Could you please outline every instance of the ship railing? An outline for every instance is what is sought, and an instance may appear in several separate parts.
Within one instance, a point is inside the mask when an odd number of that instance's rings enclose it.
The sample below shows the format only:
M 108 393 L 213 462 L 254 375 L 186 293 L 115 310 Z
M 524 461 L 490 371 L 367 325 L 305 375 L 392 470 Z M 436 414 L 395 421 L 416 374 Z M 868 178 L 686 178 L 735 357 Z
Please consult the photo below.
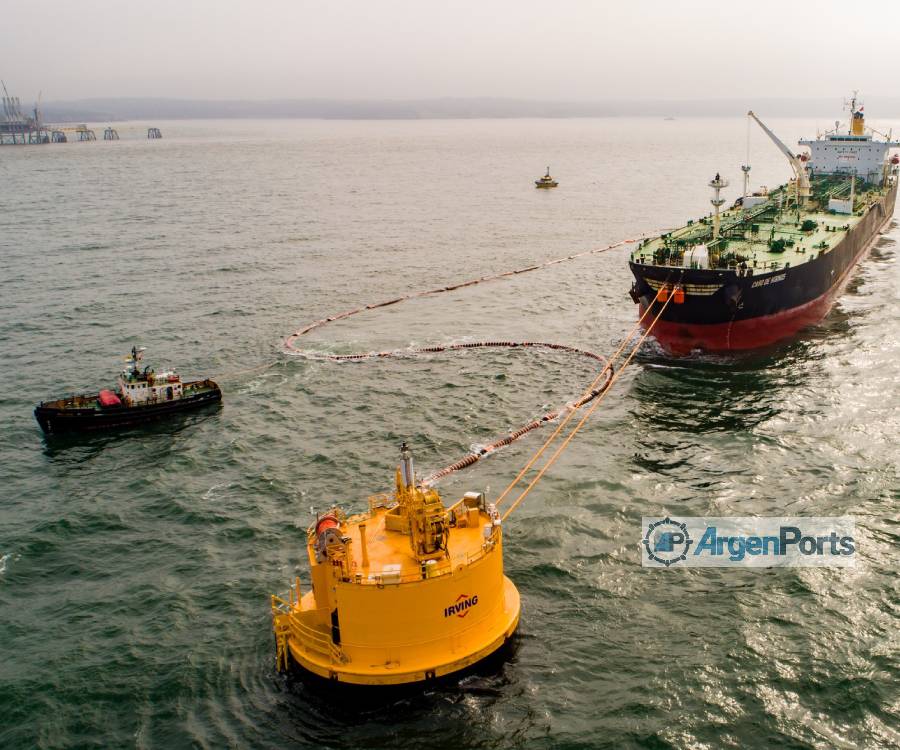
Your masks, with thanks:
M 272 610 L 275 623 L 276 638 L 283 638 L 286 634 L 299 646 L 309 651 L 314 651 L 333 660 L 337 663 L 345 663 L 348 659 L 341 648 L 334 643 L 328 633 L 309 626 L 301 620 L 298 607 L 293 604 L 293 596 L 289 594 L 290 602 L 277 595 L 272 595 Z
M 784 267 L 785 263 L 783 261 L 773 260 L 760 262 L 753 266 L 748 265 L 748 268 L 756 270 L 774 270 Z M 686 268 L 683 263 L 683 259 L 670 258 L 663 262 L 653 264 L 657 267 Z M 739 269 L 739 265 L 733 262 L 725 262 L 710 267 L 711 270 L 735 270 Z M 695 269 L 695 266 L 690 267 Z
M 273 615 L 284 614 L 289 614 L 294 610 L 295 606 L 292 600 L 293 599 L 292 594 L 288 594 L 291 601 L 287 601 L 279 595 L 273 594 L 271 597 L 271 602 Z
M 376 510 L 384 508 L 389 509 L 397 504 L 394 496 L 389 493 L 379 493 L 368 497 L 369 514 L 374 514 Z
M 47 405 L 58 406 L 58 408 L 90 408 L 95 406 L 97 402 L 97 396 L 90 397 L 86 397 L 82 395 L 72 395 L 72 396 L 61 399 L 55 401 L 41 402 L 41 406 Z
M 295 642 L 308 650 L 317 652 L 322 655 L 328 657 L 338 664 L 348 661 L 342 649 L 333 642 L 330 636 L 303 623 L 295 615 L 289 615 L 288 619 L 290 635 Z
M 448 559 L 441 560 L 429 565 L 423 563 L 420 570 L 402 574 L 389 572 L 373 573 L 363 573 L 357 570 L 350 578 L 344 581 L 360 585 L 366 585 L 380 587 L 399 585 L 423 581 L 460 572 L 482 559 L 497 549 L 497 537 L 498 531 L 494 530 L 489 538 L 485 540 L 479 549 Z

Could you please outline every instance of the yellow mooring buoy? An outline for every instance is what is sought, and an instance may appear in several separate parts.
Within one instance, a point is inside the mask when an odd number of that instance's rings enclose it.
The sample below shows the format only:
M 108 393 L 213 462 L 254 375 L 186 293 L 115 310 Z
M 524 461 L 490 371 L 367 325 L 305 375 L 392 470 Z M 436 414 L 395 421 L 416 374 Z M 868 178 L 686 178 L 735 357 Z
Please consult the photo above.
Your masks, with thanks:
M 670 295 L 659 307 L 648 305 L 609 360 L 590 355 L 606 363 L 580 398 L 571 402 L 554 430 L 496 500 L 496 504 L 488 504 L 483 493 L 470 492 L 447 509 L 428 481 L 417 481 L 409 448 L 403 443 L 394 494 L 370 497 L 368 513 L 348 517 L 335 506 L 308 529 L 308 553 L 313 590 L 301 595 L 299 578 L 286 599 L 272 595 L 277 669 L 286 671 L 293 662 L 318 676 L 338 682 L 370 686 L 411 684 L 455 673 L 478 662 L 500 649 L 516 630 L 520 613 L 520 594 L 503 572 L 501 523 L 522 503 L 602 402 L 624 369 L 629 365 L 674 297 Z M 555 442 L 557 446 L 515 498 L 505 508 L 502 519 L 497 509 Z M 431 475 L 430 481 L 475 463 L 482 454 L 473 454 Z M 314 323 L 288 339 L 289 349 L 298 337 L 332 320 L 354 315 L 362 309 Z M 499 447 L 530 431 L 530 424 L 494 444 Z M 587 407 L 574 427 L 563 433 L 582 405 Z M 495 342 L 481 345 L 537 345 L 530 343 Z M 534 425 L 550 421 L 555 415 L 547 415 Z M 622 355 L 624 360 L 616 372 L 612 369 Z M 634 342 L 633 337 L 641 326 L 645 329 Z
M 486 502 L 483 492 L 470 492 L 447 509 L 436 490 L 417 485 L 411 453 L 404 443 L 397 472 L 395 493 L 370 497 L 368 513 L 347 517 L 337 506 L 321 516 L 309 529 L 307 546 L 313 589 L 301 595 L 299 578 L 287 599 L 272 596 L 277 666 L 286 671 L 292 662 L 325 679 L 360 685 L 397 685 L 419 682 L 454 673 L 478 662 L 500 649 L 517 629 L 520 611 L 519 592 L 504 574 L 501 520 L 495 506 Z

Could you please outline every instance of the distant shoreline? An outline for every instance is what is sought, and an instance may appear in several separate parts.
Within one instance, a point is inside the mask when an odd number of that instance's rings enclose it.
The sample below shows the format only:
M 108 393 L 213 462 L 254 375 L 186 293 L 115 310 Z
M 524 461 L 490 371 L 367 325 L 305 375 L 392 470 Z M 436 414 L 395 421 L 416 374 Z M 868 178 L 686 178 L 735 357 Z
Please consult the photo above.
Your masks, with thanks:
M 768 99 L 751 97 L 743 100 L 609 100 L 597 102 L 565 102 L 488 98 L 469 99 L 453 98 L 401 101 L 301 99 L 286 99 L 259 101 L 237 100 L 201 100 L 154 98 L 104 98 L 49 102 L 43 104 L 42 113 L 46 121 L 60 122 L 105 121 L 116 122 L 153 119 L 314 119 L 339 120 L 497 119 L 547 118 L 552 119 L 619 117 L 719 117 L 742 116 L 751 108 L 772 117 L 812 117 L 834 119 L 841 111 L 841 97 L 825 99 Z M 900 97 L 869 97 L 866 102 L 869 111 L 877 119 L 900 117 Z

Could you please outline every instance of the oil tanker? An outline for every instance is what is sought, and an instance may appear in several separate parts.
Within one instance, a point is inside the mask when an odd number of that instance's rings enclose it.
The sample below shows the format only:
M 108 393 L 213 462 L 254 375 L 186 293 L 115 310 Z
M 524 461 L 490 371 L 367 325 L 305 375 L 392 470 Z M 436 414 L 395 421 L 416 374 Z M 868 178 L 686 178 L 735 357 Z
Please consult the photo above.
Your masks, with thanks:
M 834 129 L 798 144 L 810 150 L 795 155 L 751 110 L 748 114 L 788 158 L 795 177 L 775 189 L 749 192 L 749 165 L 743 165 L 743 194 L 726 210 L 722 192 L 729 182 L 718 174 L 710 181 L 713 212 L 680 228 L 641 242 L 632 252 L 629 264 L 635 280 L 629 293 L 646 320 L 652 320 L 671 297 L 651 333 L 669 353 L 741 350 L 763 347 L 792 336 L 823 318 L 845 285 L 856 262 L 863 257 L 894 214 L 900 159 L 889 152 L 900 144 L 866 125 L 864 112 L 855 95 L 849 103 L 850 121 L 846 126 L 836 121 Z

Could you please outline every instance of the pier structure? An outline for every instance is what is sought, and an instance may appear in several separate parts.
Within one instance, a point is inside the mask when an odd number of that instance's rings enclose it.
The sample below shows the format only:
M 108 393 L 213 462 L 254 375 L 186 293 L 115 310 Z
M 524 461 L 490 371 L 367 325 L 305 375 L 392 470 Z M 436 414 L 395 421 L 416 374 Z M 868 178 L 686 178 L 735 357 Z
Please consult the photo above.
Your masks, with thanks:
M 19 98 L 10 96 L 4 83 L 0 80 L 0 87 L 2 87 L 2 120 L 0 120 L 0 145 L 50 143 L 50 135 L 41 122 L 39 103 L 36 103 L 31 115 L 23 113 Z
M 31 111 L 26 113 L 22 108 L 19 97 L 10 96 L 4 82 L 0 79 L 0 89 L 3 93 L 0 97 L 0 145 L 15 145 L 67 143 L 70 139 L 79 142 L 97 141 L 96 132 L 85 124 L 66 126 L 59 124 L 46 125 L 43 121 L 40 103 L 41 99 L 40 93 Z M 116 128 L 108 125 L 103 132 L 103 141 L 116 141 L 121 139 Z M 162 139 L 162 133 L 158 127 L 151 127 L 147 129 L 147 139 Z

